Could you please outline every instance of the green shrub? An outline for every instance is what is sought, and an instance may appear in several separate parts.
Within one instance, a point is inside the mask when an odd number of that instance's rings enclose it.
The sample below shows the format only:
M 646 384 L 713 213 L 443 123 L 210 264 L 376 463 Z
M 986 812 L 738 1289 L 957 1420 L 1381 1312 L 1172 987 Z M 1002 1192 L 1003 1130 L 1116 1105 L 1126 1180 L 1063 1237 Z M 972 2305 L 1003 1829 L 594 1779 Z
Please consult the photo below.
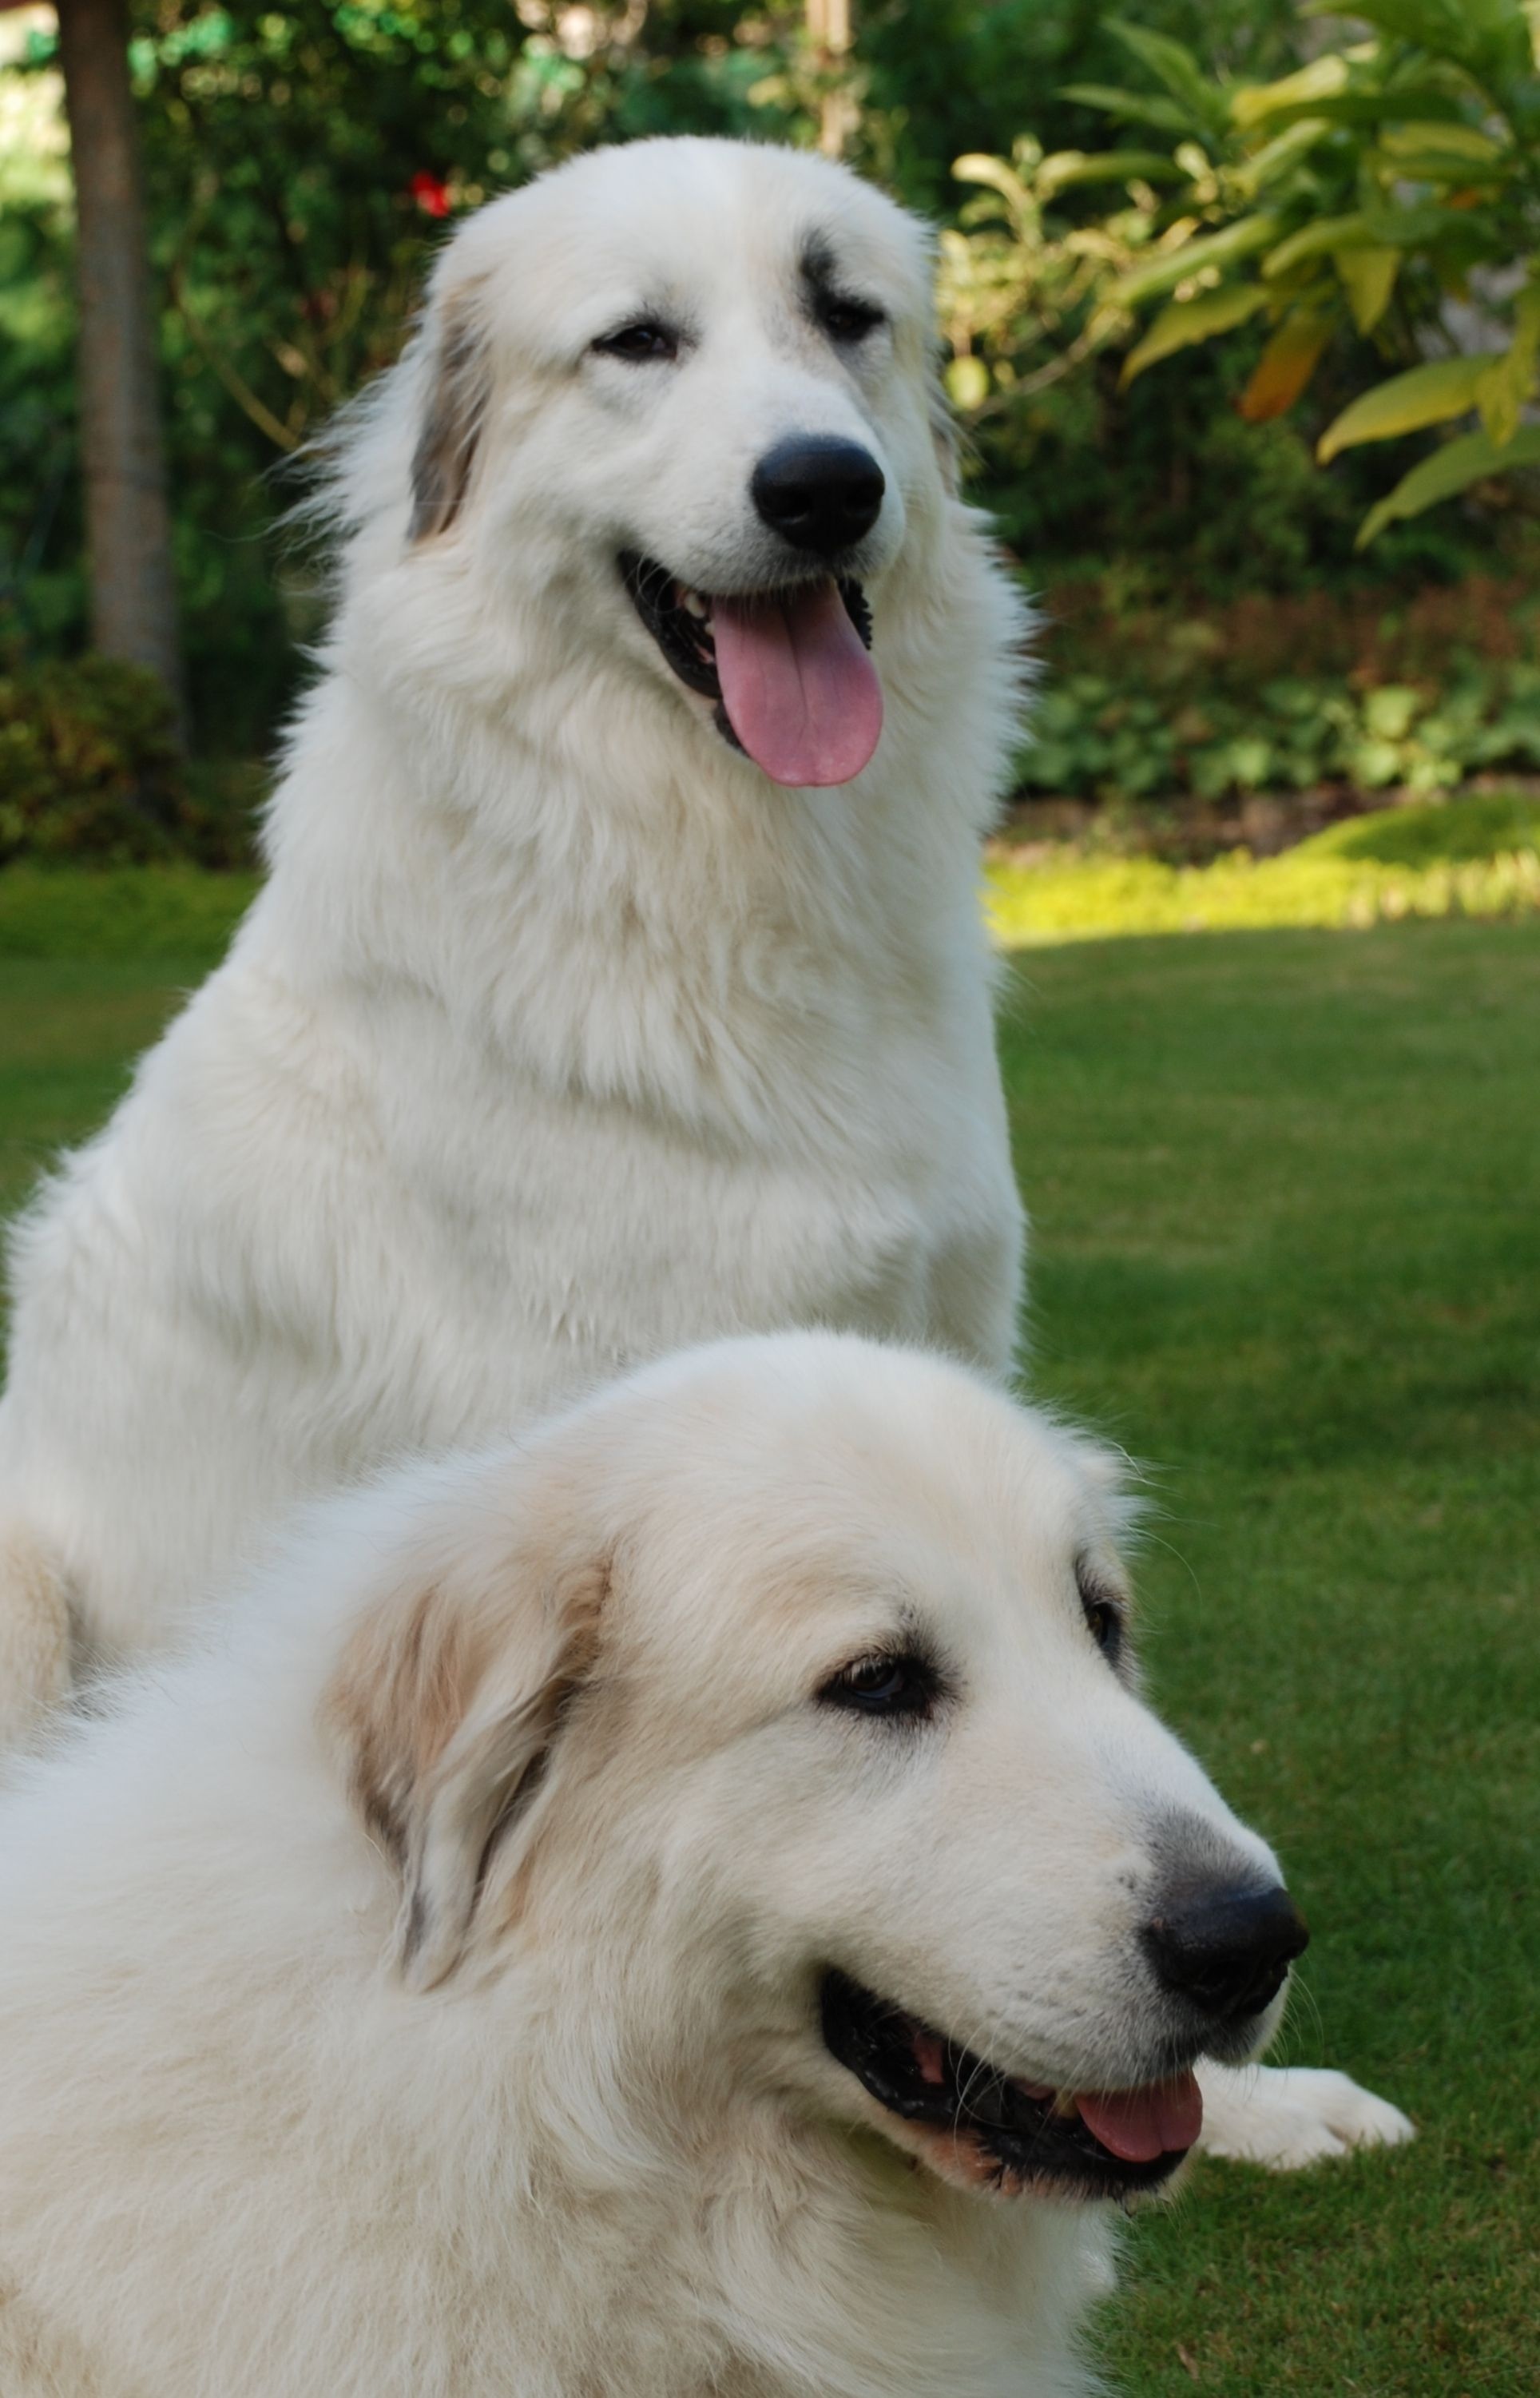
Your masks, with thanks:
M 1258 594 L 1225 610 L 1130 603 L 1109 578 L 1047 595 L 1047 678 L 1018 766 L 1020 794 L 1113 802 L 1217 802 L 1251 793 L 1302 791 L 1331 786 L 1369 792 L 1397 787 L 1429 797 L 1454 788 L 1477 773 L 1540 770 L 1540 621 L 1526 591 L 1493 578 L 1477 577 L 1391 608 L 1385 595 L 1317 595 L 1297 601 Z
M 20 858 L 127 865 L 178 857 L 220 868 L 247 861 L 251 852 L 250 803 L 255 777 L 250 770 L 187 767 L 177 748 L 169 697 L 153 674 L 127 663 L 93 655 L 73 662 L 53 661 L 0 674 L 0 866 Z
M 949 374 L 954 398 L 966 411 L 1010 411 L 1109 348 L 1127 346 L 1119 384 L 1202 344 L 1240 341 L 1250 370 L 1233 405 L 1247 424 L 1269 426 L 1301 401 L 1331 351 L 1352 360 L 1353 393 L 1337 395 L 1315 448 L 1322 465 L 1357 447 L 1455 427 L 1366 513 L 1356 538 L 1362 548 L 1396 521 L 1540 465 L 1540 427 L 1524 420 L 1540 383 L 1540 102 L 1533 0 L 1358 0 L 1374 37 L 1334 52 L 1300 35 L 1299 65 L 1270 83 L 1218 73 L 1169 34 L 1111 20 L 1108 24 L 1155 90 L 1077 84 L 1068 93 L 1112 121 L 1095 149 L 1046 152 L 1034 130 L 1020 135 L 1008 157 L 967 153 L 954 162 L 958 180 L 983 188 L 943 238 L 944 310 L 957 355 Z M 1452 297 L 1476 302 L 1487 335 L 1461 356 L 1448 308 Z M 1088 192 L 1102 195 L 1090 222 L 1063 211 L 1063 200 Z

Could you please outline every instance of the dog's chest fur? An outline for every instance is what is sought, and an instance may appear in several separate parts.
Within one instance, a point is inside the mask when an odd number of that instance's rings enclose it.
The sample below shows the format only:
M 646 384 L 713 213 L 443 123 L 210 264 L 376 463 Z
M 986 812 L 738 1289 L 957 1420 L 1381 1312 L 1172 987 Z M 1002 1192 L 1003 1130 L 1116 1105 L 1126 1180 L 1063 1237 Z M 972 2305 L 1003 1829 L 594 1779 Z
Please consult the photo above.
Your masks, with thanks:
M 992 1039 L 972 826 L 924 756 L 897 791 L 782 793 L 696 738 L 689 777 L 625 775 L 619 750 L 569 781 L 512 741 L 457 724 L 447 743 L 360 685 L 363 668 L 320 686 L 277 805 L 274 874 L 229 959 L 148 1060 L 115 1124 L 74 1165 L 24 1245 L 10 1400 L 0 1431 L 57 1527 L 88 1631 L 109 1650 L 136 1644 L 294 1499 L 407 1449 L 480 1439 L 560 1402 L 628 1362 L 703 1337 L 813 1323 L 940 1344 L 999 1369 L 1009 1357 L 1020 1224 Z

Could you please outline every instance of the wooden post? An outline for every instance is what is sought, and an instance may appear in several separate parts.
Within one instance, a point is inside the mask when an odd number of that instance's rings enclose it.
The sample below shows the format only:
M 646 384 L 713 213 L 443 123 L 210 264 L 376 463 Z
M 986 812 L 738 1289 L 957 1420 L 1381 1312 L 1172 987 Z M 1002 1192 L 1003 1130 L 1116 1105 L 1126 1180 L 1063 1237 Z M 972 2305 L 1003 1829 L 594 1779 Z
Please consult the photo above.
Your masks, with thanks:
M 104 653 L 151 667 L 170 691 L 182 724 L 184 705 L 139 153 L 128 68 L 127 0 L 59 0 L 60 40 L 77 211 L 78 371 L 93 642 Z

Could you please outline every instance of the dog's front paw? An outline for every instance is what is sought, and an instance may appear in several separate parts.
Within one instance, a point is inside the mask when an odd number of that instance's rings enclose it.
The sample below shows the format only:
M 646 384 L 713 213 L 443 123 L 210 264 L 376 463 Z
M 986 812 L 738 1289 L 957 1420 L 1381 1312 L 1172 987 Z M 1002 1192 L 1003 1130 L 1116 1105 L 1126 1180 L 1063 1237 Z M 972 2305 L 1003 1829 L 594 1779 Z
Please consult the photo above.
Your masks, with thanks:
M 1252 2067 L 1239 2069 L 1205 2063 L 1197 2071 L 1204 2100 L 1204 2124 L 1199 2145 L 1213 2156 L 1258 2163 L 1276 2171 L 1294 2170 L 1361 2147 L 1401 2144 L 1414 2136 L 1414 2124 L 1398 2109 L 1335 2070 Z

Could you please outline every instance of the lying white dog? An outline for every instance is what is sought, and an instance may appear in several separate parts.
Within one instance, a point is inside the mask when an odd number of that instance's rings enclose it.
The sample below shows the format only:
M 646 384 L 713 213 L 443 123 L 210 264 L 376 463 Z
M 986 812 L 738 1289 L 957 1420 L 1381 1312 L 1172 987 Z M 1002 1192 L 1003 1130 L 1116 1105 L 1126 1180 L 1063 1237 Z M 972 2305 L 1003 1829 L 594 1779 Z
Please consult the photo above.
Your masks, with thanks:
M 66 1690 L 72 1657 L 119 1660 L 156 1641 L 290 1502 L 403 1452 L 492 1437 L 637 1359 L 715 1334 L 817 1323 L 935 1343 L 1002 1374 L 1011 1359 L 1020 1243 L 977 896 L 978 846 L 1013 737 L 1020 613 L 938 451 L 928 251 L 918 229 L 878 195 L 820 159 L 731 143 L 677 140 L 591 155 L 480 213 L 444 251 L 421 335 L 339 449 L 337 507 L 351 534 L 324 676 L 304 709 L 267 832 L 272 872 L 228 959 L 147 1060 L 110 1126 L 46 1191 L 19 1239 L 10 1384 L 0 1410 L 0 1719 L 20 1728 Z M 1275 2080 L 1241 2120 L 1216 2116 L 1226 2145 L 1291 2162 L 1402 2123 L 1371 2099 L 1331 2112 L 1309 2085 Z
M 1108 2276 L 1110 2206 L 1166 2180 L 1197 2133 L 1196 2056 L 1243 2059 L 1267 2031 L 1304 1933 L 1269 1853 L 1141 1702 L 1128 1650 L 1115 1475 L 1101 1450 L 940 1360 L 821 1334 L 709 1347 L 645 1369 L 524 1440 L 331 1502 L 190 1656 L 135 1677 L 0 1803 L 0 2387 L 8 2398 L 1065 2398 L 1089 2387 L 1074 2359 L 1075 2323 Z

